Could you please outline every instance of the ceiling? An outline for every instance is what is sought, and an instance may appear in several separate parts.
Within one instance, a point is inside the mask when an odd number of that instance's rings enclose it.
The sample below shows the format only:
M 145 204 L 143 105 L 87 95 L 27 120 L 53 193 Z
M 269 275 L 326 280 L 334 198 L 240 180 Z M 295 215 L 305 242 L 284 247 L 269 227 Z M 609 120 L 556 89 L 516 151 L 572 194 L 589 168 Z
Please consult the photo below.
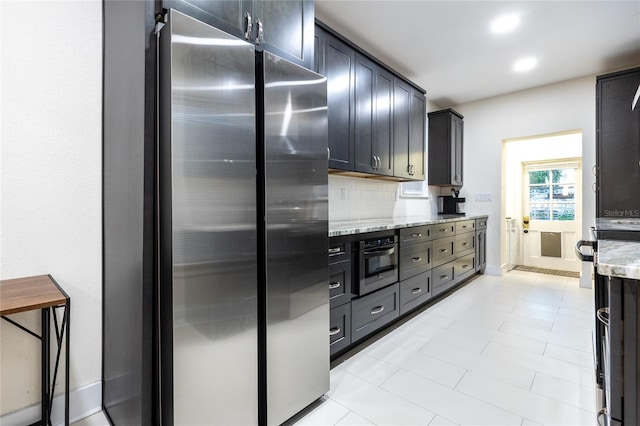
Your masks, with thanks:
M 640 65 L 640 0 L 630 1 L 493 1 L 315 0 L 316 17 L 389 66 L 426 90 L 428 99 L 442 108 L 576 78 L 594 75 Z M 520 24 L 511 33 L 495 34 L 490 31 L 491 20 L 506 13 L 519 15 Z M 513 71 L 513 62 L 524 57 L 535 57 L 538 65 L 528 72 Z

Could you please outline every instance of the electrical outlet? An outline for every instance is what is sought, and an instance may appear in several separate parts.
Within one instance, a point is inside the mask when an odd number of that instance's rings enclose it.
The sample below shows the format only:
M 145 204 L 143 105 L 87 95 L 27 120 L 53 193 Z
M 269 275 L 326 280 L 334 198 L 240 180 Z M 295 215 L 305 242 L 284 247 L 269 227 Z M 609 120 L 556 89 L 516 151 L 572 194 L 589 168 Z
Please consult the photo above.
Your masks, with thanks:
M 475 201 L 478 202 L 491 202 L 492 200 L 492 193 L 475 193 Z

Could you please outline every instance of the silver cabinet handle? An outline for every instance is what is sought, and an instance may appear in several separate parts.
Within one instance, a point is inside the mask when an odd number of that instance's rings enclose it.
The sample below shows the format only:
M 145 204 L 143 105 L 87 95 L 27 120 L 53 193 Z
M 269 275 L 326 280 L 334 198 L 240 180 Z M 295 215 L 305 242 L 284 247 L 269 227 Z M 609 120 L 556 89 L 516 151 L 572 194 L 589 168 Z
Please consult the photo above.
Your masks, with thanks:
M 440 249 L 441 254 L 442 253 L 444 253 L 448 252 L 448 249 Z
M 422 289 L 420 288 L 415 288 L 412 290 L 412 294 L 418 294 L 422 292 Z
M 328 146 L 327 149 L 327 159 L 330 160 L 331 156 L 330 152 L 330 148 Z
M 341 282 L 339 281 L 332 283 L 329 284 L 329 290 L 339 288 L 341 286 Z
M 592 174 L 595 176 L 597 176 L 597 167 L 595 164 L 592 169 Z
M 257 29 L 256 44 L 258 45 L 262 43 L 264 38 L 263 29 L 263 25 L 260 19 L 257 19 L 256 21 Z
M 446 228 L 442 228 L 437 231 L 441 233 L 447 232 L 447 229 Z
M 418 262 L 422 261 L 422 258 L 420 257 L 414 257 L 410 260 L 412 260 L 412 262 Z
M 331 255 L 332 254 L 336 254 L 341 252 L 341 247 L 333 247 L 328 249 L 328 253 Z
M 600 417 L 606 416 L 607 412 L 607 410 L 606 408 L 602 408 L 597 414 L 597 422 L 598 426 L 604 426 L 605 423 L 601 423 L 600 419 L 602 418 Z
M 469 267 L 471 265 L 466 264 L 461 267 L 464 269 L 465 269 Z
M 607 326 L 609 326 L 610 322 L 609 321 L 609 308 L 607 307 L 602 307 L 604 308 L 599 308 L 596 312 L 597 317 L 601 322 Z
M 440 278 L 442 280 L 449 278 L 448 275 L 441 275 Z
M 384 306 L 379 306 L 375 307 L 370 311 L 371 315 L 375 315 L 380 313 L 384 311 Z
M 461 245 L 466 246 L 470 243 L 466 242 Z
M 372 167 L 375 171 L 377 163 L 376 158 L 376 156 L 372 156 Z
M 592 185 L 592 191 L 595 192 L 596 192 L 596 183 L 595 181 Z
M 329 335 L 332 336 L 337 334 L 341 332 L 341 328 L 339 327 L 334 327 L 329 330 Z
M 245 34 L 244 32 L 245 39 L 249 40 L 252 34 L 252 30 L 253 26 L 251 15 L 248 11 L 244 13 L 245 27 Z
M 412 234 L 411 237 L 413 238 L 420 237 L 423 235 L 420 233 L 416 233 L 418 234 Z

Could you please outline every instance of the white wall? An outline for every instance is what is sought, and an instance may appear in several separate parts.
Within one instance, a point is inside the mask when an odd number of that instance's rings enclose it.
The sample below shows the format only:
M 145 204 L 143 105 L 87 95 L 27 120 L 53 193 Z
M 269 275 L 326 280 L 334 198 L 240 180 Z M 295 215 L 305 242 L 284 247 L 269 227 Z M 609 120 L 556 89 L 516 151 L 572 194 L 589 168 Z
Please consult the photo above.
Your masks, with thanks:
M 0 223 L 0 278 L 5 279 L 50 273 L 71 297 L 71 332 L 70 389 L 76 389 L 101 380 L 101 162 L 102 1 L 19 1 L 1 0 L 0 5 L 1 68 Z M 39 341 L 4 321 L 0 321 L 0 415 L 40 402 L 40 366 Z M 39 313 L 14 314 L 14 319 L 39 331 Z M 60 376 L 56 393 L 63 390 L 64 382 Z M 99 397 L 89 404 L 100 406 Z
M 589 239 L 589 227 L 595 224 L 595 195 L 590 189 L 595 177 L 589 172 L 595 163 L 595 76 L 573 80 L 461 105 L 453 107 L 465 117 L 464 150 L 464 194 L 467 199 L 465 209 L 468 214 L 486 213 L 490 214 L 487 236 L 487 272 L 500 273 L 507 260 L 507 252 L 501 247 L 506 247 L 506 241 L 500 242 L 507 234 L 501 235 L 505 217 L 501 208 L 501 195 L 505 183 L 502 179 L 502 140 L 575 130 L 582 130 L 583 180 L 583 214 L 582 237 Z M 590 286 L 591 268 L 585 263 L 582 271 L 581 286 Z M 492 193 L 492 202 L 475 202 L 474 193 Z

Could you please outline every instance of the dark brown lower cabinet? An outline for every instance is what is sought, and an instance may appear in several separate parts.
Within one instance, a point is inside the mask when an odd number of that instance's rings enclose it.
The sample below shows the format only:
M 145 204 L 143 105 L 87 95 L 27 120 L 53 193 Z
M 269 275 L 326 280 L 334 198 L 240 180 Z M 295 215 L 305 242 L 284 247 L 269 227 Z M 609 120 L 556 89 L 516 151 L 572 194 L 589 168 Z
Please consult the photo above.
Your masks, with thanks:
M 454 278 L 454 262 L 450 262 L 443 265 L 437 267 L 432 270 L 432 296 L 435 296 L 447 290 L 455 285 Z
M 360 297 L 351 289 L 358 272 L 358 256 L 351 256 L 351 247 L 356 241 L 366 238 L 365 234 L 330 238 L 330 275 L 329 279 L 330 295 L 330 353 L 334 359 L 399 318 L 423 306 L 436 297 L 443 297 L 445 292 L 454 288 L 484 268 L 486 252 L 486 218 L 423 225 L 401 229 L 398 233 L 400 242 L 398 259 L 399 281 Z
M 403 315 L 423 304 L 431 298 L 431 271 L 428 271 L 415 276 L 400 282 L 400 315 Z
M 395 283 L 362 297 L 352 300 L 351 304 L 352 310 L 352 338 L 354 342 L 370 334 L 395 319 L 399 317 L 399 284 Z
M 330 339 L 330 354 L 333 355 L 348 347 L 352 343 L 351 334 L 351 304 L 347 303 L 330 310 L 330 327 L 329 331 Z
M 608 281 L 609 306 L 608 315 L 608 324 L 604 340 L 605 363 L 604 370 L 604 386 L 605 393 L 609 399 L 605 402 L 607 413 L 610 418 L 605 424 L 616 425 L 638 425 L 640 421 L 640 404 L 638 404 L 640 393 L 640 341 L 639 337 L 640 323 L 640 281 L 615 277 L 610 277 Z

